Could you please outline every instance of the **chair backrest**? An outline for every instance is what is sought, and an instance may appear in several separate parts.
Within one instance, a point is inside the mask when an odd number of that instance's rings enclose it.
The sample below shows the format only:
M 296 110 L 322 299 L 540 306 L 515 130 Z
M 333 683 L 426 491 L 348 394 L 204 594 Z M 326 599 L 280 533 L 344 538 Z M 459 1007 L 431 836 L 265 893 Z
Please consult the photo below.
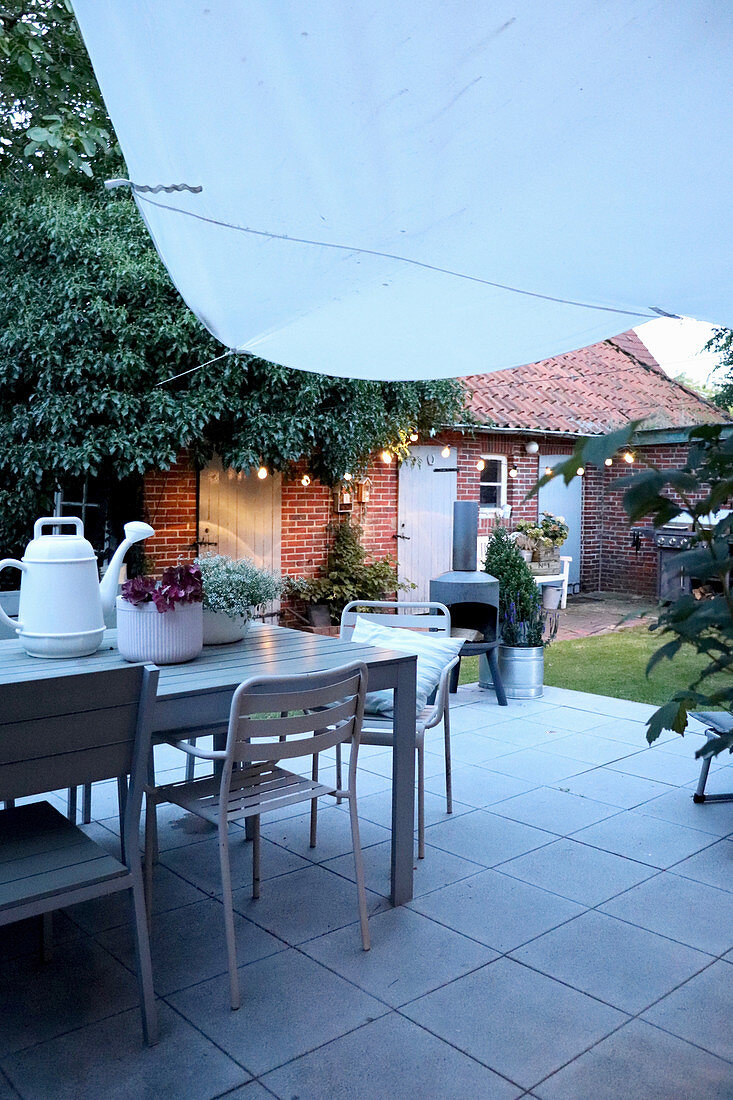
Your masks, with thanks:
M 0 707 L 0 800 L 42 793 L 110 778 L 131 775 L 133 783 L 144 782 L 150 745 L 153 712 L 159 671 L 138 664 L 121 668 L 12 683 L 3 686 Z
M 367 678 L 367 667 L 359 662 L 325 671 L 288 677 L 258 677 L 247 680 L 237 688 L 232 699 L 227 744 L 227 763 L 277 762 L 282 759 L 315 755 L 351 738 L 357 747 L 361 729 Z
M 358 617 L 363 614 L 370 623 L 391 627 L 412 629 L 442 634 L 450 636 L 451 628 L 450 612 L 446 605 L 438 602 L 378 601 L 354 600 L 345 606 L 342 613 L 340 627 L 340 637 L 345 640 L 350 640 Z

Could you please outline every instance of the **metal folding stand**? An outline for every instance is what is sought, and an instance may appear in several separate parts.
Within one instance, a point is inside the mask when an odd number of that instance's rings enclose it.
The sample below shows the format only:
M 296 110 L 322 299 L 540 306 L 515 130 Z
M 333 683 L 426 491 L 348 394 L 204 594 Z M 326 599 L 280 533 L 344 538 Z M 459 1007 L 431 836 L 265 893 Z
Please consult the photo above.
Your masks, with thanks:
M 690 712 L 690 716 L 696 719 L 706 726 L 705 735 L 708 741 L 713 741 L 733 730 L 733 715 L 723 712 Z M 717 802 L 733 802 L 733 793 L 706 795 L 705 790 L 711 763 L 712 757 L 708 756 L 703 761 L 696 791 L 693 795 L 694 803 Z

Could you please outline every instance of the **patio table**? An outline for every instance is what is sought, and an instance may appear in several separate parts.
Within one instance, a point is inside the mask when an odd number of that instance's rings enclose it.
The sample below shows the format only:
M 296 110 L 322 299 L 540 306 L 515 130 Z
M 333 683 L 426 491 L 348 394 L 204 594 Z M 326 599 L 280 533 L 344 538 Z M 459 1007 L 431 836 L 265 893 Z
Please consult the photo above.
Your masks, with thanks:
M 416 658 L 412 655 L 254 622 L 243 642 L 205 648 L 199 657 L 188 663 L 161 667 L 154 721 L 154 732 L 184 732 L 199 727 L 227 723 L 232 694 L 241 681 L 255 675 L 285 676 L 326 670 L 353 661 L 363 661 L 369 672 L 369 690 L 394 689 L 394 724 L 391 869 L 391 896 L 395 906 L 411 901 L 413 890 L 416 681 Z M 67 660 L 46 660 L 28 656 L 17 640 L 0 640 L 0 711 L 3 684 L 115 668 L 126 663 L 117 651 L 115 631 L 108 630 L 98 651 L 89 657 Z M 95 699 L 89 699 L 89 711 L 95 709 Z

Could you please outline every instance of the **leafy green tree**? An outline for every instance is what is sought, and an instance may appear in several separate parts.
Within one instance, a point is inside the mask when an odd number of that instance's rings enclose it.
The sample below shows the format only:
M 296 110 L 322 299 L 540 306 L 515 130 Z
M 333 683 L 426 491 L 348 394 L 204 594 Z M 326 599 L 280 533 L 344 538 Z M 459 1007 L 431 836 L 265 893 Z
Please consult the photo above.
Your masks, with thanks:
M 291 464 L 306 455 L 313 475 L 330 484 L 363 467 L 371 453 L 388 445 L 399 452 L 409 430 L 426 432 L 453 421 L 463 411 L 463 390 L 457 382 L 395 384 L 346 380 L 288 370 L 252 357 L 232 356 L 195 370 L 223 352 L 181 300 L 154 250 L 130 197 L 27 174 L 19 184 L 8 178 L 0 186 L 0 439 L 0 545 L 5 553 L 23 548 L 32 519 L 47 509 L 55 484 L 91 475 L 118 494 L 135 486 L 146 469 L 169 467 L 184 446 L 201 465 L 217 450 L 225 463 L 241 470 L 262 464 L 287 472 Z
M 718 376 L 715 380 L 715 389 L 711 399 L 719 406 L 726 409 L 733 409 L 733 330 L 722 328 L 717 328 L 703 350 L 716 352 L 721 356 L 720 361 L 713 374 Z
M 662 660 L 673 660 L 683 647 L 690 647 L 707 660 L 694 682 L 684 686 L 649 718 L 647 739 L 651 744 L 665 728 L 684 734 L 690 709 L 733 709 L 733 591 L 730 583 L 733 569 L 733 512 L 712 525 L 705 518 L 729 505 L 733 492 L 733 435 L 729 425 L 698 425 L 688 432 L 689 449 L 685 463 L 677 469 L 660 469 L 649 463 L 617 483 L 624 491 L 624 507 L 632 524 L 647 516 L 658 529 L 685 510 L 693 517 L 694 545 L 676 558 L 687 573 L 710 584 L 716 594 L 710 599 L 698 600 L 690 594 L 661 609 L 653 629 L 663 641 L 648 663 L 647 674 Z M 554 476 L 562 475 L 567 484 L 573 479 L 579 466 L 598 465 L 631 443 L 639 421 L 609 435 L 578 441 L 572 458 L 554 470 Z M 695 755 L 708 756 L 733 748 L 733 734 L 708 743 Z M 547 476 L 539 481 L 533 492 L 548 480 Z
M 77 26 L 69 0 L 0 0 L 0 171 L 5 175 L 11 171 L 16 178 L 30 168 L 45 174 L 65 176 L 83 174 L 90 177 L 95 173 L 119 174 L 122 158 L 88 55 Z

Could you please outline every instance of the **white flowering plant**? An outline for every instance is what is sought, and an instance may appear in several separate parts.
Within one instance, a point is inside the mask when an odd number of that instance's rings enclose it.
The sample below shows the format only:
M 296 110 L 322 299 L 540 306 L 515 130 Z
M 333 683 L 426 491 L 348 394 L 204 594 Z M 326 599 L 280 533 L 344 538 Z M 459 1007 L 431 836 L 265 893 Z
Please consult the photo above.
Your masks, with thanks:
M 195 563 L 200 567 L 203 586 L 203 603 L 204 609 L 225 614 L 232 619 L 249 618 L 266 604 L 280 596 L 282 589 L 282 581 L 268 569 L 258 568 L 250 558 L 234 559 L 226 555 L 209 553 L 195 559 Z

